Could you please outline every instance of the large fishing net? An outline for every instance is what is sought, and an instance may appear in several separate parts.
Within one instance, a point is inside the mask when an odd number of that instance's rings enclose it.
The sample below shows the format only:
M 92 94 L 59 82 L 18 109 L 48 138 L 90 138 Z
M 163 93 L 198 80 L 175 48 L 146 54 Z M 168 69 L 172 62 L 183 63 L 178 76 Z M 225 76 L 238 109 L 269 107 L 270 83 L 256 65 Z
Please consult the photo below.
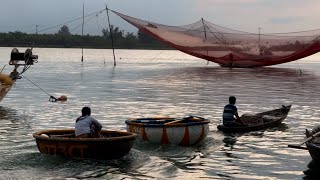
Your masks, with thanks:
M 201 19 L 200 21 L 191 24 L 180 26 L 168 26 L 135 18 L 113 11 L 116 14 L 136 27 L 140 30 L 176 49 L 186 53 L 209 61 L 217 63 L 221 66 L 236 67 L 252 67 L 267 66 L 284 63 L 300 59 L 318 52 L 320 48 L 319 40 L 320 30 L 315 30 L 298 32 L 282 33 L 272 33 L 268 34 L 252 33 L 225 28 Z

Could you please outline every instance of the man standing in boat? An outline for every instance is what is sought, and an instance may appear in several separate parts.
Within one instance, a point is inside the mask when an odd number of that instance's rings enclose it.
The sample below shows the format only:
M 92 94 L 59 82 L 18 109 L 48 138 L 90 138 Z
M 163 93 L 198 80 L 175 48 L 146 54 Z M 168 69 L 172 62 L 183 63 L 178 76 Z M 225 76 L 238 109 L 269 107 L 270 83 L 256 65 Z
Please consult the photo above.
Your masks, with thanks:
M 239 116 L 237 111 L 237 107 L 235 106 L 236 100 L 237 99 L 233 96 L 230 96 L 229 99 L 229 104 L 228 104 L 224 107 L 223 116 L 223 125 L 226 126 L 230 127 L 231 126 L 235 127 L 240 126 L 245 126 L 245 123 L 242 122 Z
M 100 131 L 102 128 L 102 126 L 97 120 L 90 116 L 91 114 L 91 109 L 88 107 L 83 107 L 82 110 L 82 117 L 81 115 L 78 119 L 77 117 L 75 128 L 75 136 L 80 138 L 95 137 L 100 137 Z

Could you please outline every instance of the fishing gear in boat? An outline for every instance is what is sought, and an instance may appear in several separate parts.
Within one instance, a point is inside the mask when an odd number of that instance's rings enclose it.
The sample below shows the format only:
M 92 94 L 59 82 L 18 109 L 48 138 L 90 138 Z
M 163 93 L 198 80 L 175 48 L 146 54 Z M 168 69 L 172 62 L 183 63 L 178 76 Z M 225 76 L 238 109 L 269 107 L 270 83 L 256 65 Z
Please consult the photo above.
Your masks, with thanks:
M 56 102 L 60 101 L 62 102 L 67 101 L 67 96 L 63 95 L 62 95 L 58 98 L 57 98 L 52 95 L 51 95 L 43 89 L 29 79 L 25 76 L 22 76 L 26 79 L 41 90 L 49 96 L 49 101 L 52 102 Z

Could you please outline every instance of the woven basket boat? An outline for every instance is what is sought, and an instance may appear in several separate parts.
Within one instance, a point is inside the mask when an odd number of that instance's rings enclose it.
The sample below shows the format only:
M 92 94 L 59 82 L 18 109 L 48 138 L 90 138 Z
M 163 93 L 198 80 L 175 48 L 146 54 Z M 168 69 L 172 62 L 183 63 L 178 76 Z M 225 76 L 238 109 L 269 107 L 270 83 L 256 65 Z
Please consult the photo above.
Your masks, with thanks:
M 171 144 L 185 146 L 190 146 L 195 145 L 201 142 L 207 135 L 209 131 L 209 123 L 210 121 L 201 117 L 190 117 L 182 119 L 171 118 L 165 117 L 152 117 L 150 118 L 132 118 L 125 121 L 127 125 L 127 131 L 132 133 L 136 133 L 141 140 L 150 142 L 154 143 L 167 144 Z
M 120 158 L 129 153 L 136 138 L 136 134 L 128 132 L 101 130 L 101 138 L 75 138 L 74 133 L 74 129 L 66 129 L 64 130 L 46 130 L 37 132 L 32 135 L 36 140 L 37 146 L 40 152 L 44 154 L 61 155 L 67 157 L 91 158 L 98 159 L 116 159 Z

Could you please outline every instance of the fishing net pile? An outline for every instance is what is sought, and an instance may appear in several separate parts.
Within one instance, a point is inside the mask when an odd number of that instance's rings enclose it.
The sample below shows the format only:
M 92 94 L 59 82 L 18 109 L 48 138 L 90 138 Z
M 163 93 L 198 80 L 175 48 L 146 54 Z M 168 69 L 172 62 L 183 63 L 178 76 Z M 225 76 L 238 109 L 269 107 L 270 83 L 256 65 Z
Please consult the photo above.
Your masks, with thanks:
M 203 19 L 197 22 L 191 24 L 180 26 L 169 26 L 156 23 L 135 18 L 113 11 L 116 14 L 142 31 L 148 34 L 170 46 L 185 53 L 213 62 L 217 63 L 221 66 L 234 67 L 254 67 L 267 66 L 284 63 L 297 60 L 316 53 L 320 50 L 319 38 L 320 34 L 320 30 L 303 31 L 299 32 L 262 34 L 258 33 L 252 33 L 230 29 L 214 24 Z
M 13 82 L 12 78 L 8 75 L 4 74 L 0 74 L 0 83 L 5 86 L 9 86 L 13 84 Z

